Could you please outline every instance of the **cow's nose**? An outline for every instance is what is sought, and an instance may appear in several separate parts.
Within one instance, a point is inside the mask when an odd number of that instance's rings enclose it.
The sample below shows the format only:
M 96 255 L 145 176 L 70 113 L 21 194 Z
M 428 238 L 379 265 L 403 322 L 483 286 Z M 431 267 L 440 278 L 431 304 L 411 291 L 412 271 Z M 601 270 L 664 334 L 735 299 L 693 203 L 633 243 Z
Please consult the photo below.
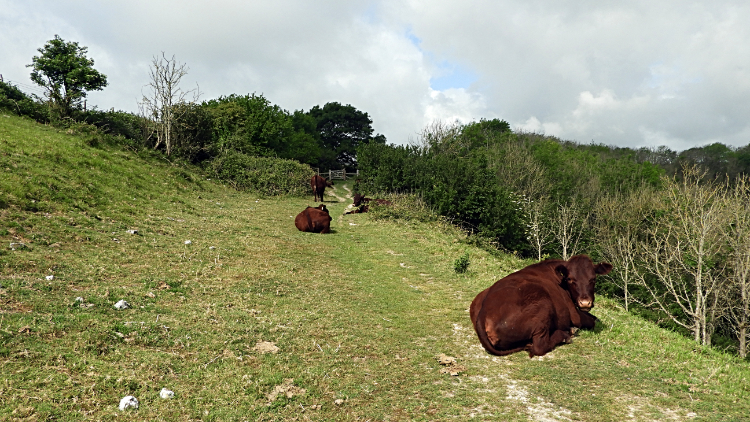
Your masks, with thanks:
M 593 304 L 592 300 L 588 299 L 582 299 L 578 301 L 579 308 L 582 310 L 586 311 L 590 310 L 593 306 Z

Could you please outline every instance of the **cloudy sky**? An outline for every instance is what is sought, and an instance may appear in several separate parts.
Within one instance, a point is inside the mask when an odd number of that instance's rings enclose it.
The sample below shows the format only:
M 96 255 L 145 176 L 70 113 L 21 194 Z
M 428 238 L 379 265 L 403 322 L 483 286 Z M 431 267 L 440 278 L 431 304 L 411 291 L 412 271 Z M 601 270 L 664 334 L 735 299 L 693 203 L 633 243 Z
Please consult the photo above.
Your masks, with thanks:
M 148 83 L 148 70 L 151 58 L 164 52 L 190 67 L 182 83 L 186 89 L 199 85 L 203 100 L 223 95 L 256 93 L 291 111 L 337 101 L 370 113 L 375 131 L 384 134 L 390 143 L 403 144 L 415 139 L 422 128 L 435 120 L 446 122 L 499 118 L 507 120 L 514 129 L 544 133 L 572 141 L 634 147 L 665 145 L 677 151 L 714 142 L 743 147 L 750 139 L 750 1 L 631 0 L 627 1 L 575 0 L 334 0 L 313 2 L 305 0 L 181 0 L 0 0 L 0 75 L 32 93 L 28 65 L 40 46 L 56 34 L 87 47 L 97 69 L 108 76 L 109 87 L 89 95 L 89 104 L 135 112 L 144 85 Z

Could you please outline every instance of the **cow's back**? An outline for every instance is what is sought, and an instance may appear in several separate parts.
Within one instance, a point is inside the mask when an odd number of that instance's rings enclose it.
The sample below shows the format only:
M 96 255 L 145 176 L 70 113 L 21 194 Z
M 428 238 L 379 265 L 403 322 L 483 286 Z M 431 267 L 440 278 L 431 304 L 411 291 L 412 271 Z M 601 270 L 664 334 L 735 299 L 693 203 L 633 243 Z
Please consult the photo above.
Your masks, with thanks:
M 318 208 L 308 207 L 297 215 L 295 219 L 295 225 L 300 231 L 318 233 L 330 233 L 330 223 L 332 219 L 324 205 L 322 205 Z

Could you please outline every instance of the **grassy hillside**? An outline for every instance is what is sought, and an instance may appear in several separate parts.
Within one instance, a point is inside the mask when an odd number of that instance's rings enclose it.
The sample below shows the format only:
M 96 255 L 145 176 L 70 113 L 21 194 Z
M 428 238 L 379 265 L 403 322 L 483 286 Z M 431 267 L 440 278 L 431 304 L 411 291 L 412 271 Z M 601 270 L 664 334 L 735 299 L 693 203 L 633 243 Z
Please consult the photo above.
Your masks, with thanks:
M 348 187 L 339 183 L 326 199 L 334 219 L 330 235 L 299 233 L 292 220 L 313 198 L 264 198 L 231 190 L 154 157 L 124 152 L 93 141 L 0 113 L 0 404 L 0 420 L 114 420 L 126 413 L 128 420 L 391 420 L 615 420 L 740 420 L 750 415 L 750 368 L 746 362 L 709 349 L 624 313 L 614 302 L 599 297 L 594 313 L 602 319 L 598 327 L 542 358 L 529 359 L 524 353 L 501 358 L 486 355 L 473 334 L 467 309 L 475 294 L 501 277 L 528 264 L 510 256 L 499 258 L 460 243 L 462 235 L 446 226 L 375 220 L 368 214 L 342 216 Z M 435 356 L 442 353 L 457 358 L 458 376 L 444 373 Z M 471 261 L 468 274 L 456 276 L 452 263 L 467 250 Z M 117 405 L 129 393 L 139 398 L 140 409 L 121 412 Z M 175 391 L 172 399 L 158 398 L 161 388 Z M 117 311 L 113 305 L 125 299 L 132 308 Z

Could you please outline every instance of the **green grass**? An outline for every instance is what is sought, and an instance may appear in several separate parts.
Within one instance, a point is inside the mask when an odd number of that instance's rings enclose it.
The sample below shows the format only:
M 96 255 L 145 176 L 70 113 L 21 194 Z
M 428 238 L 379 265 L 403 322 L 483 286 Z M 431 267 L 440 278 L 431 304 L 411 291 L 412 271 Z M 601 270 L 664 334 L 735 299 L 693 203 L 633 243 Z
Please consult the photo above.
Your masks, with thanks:
M 500 358 L 484 353 L 471 327 L 467 309 L 474 295 L 501 277 L 530 263 L 510 256 L 495 256 L 466 244 L 461 233 L 438 221 L 375 219 L 370 214 L 341 215 L 346 204 L 327 194 L 334 233 L 327 235 L 301 233 L 294 228 L 293 219 L 313 198 L 264 198 L 231 190 L 151 155 L 127 152 L 52 129 L 0 112 L 0 372 L 0 420 L 115 420 L 127 413 L 127 420 L 320 420 L 529 420 L 743 420 L 750 414 L 748 363 L 694 343 L 624 312 L 615 302 L 599 297 L 594 311 L 602 323 L 546 356 L 532 359 L 522 353 Z M 436 354 L 454 355 L 465 369 L 458 377 L 441 373 Z M 270 403 L 268 395 L 288 379 L 306 392 L 288 397 L 283 393 Z M 142 403 L 138 410 L 119 411 L 119 400 L 130 393 Z M 456 274 L 453 263 L 467 251 L 471 264 L 465 274 Z M 259 341 L 275 342 L 279 352 L 263 354 L 253 349 Z M 329 192 L 345 199 L 348 185 L 338 184 Z M 121 298 L 133 306 L 120 312 L 112 307 Z M 159 399 L 163 386 L 175 392 L 174 399 Z M 28 247 L 12 251 L 10 242 L 24 242 Z

